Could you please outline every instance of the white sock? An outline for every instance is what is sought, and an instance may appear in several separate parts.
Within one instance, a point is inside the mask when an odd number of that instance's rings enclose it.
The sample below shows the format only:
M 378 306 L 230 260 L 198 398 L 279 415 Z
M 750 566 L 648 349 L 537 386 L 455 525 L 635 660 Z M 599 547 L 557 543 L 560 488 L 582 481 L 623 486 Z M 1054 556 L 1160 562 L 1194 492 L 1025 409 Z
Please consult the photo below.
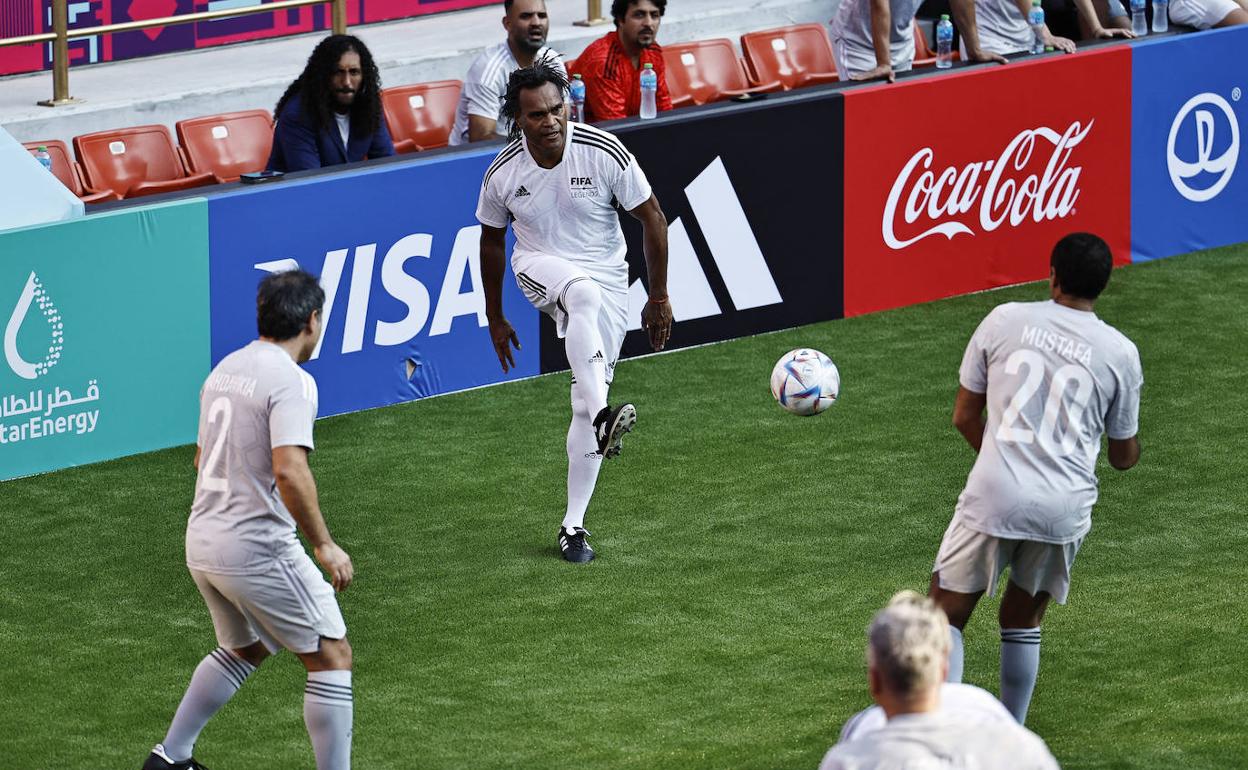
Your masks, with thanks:
M 187 760 L 192 756 L 195 742 L 205 725 L 237 691 L 256 667 L 236 655 L 231 651 L 218 647 L 203 659 L 196 668 L 186 692 L 175 714 L 162 745 L 165 754 L 173 761 Z
M 946 681 L 953 683 L 961 683 L 964 669 L 964 647 L 962 630 L 950 625 L 951 642 L 948 673 Z
M 309 672 L 305 689 L 304 710 L 304 719 L 315 753 L 317 770 L 349 770 L 351 750 L 353 711 L 352 671 L 348 670 Z
M 1038 673 L 1040 654 L 1041 628 L 1036 627 L 1021 629 L 1001 629 L 1000 683 L 1000 696 L 1002 702 L 1020 724 L 1024 724 Z
M 597 284 L 591 279 L 576 280 L 565 288 L 562 300 L 568 316 L 568 321 L 565 340 L 565 352 L 573 373 L 573 388 L 574 398 L 578 397 L 585 402 L 591 421 L 607 404 L 606 371 L 607 353 L 604 349 L 598 322 L 602 306 L 602 296 Z
M 573 415 L 567 437 L 568 470 L 567 487 L 567 509 L 562 525 L 567 529 L 584 526 L 585 514 L 594 490 L 603 459 L 597 452 L 598 447 L 592 424 L 593 416 L 585 402 L 577 398 L 575 388 L 573 394 Z

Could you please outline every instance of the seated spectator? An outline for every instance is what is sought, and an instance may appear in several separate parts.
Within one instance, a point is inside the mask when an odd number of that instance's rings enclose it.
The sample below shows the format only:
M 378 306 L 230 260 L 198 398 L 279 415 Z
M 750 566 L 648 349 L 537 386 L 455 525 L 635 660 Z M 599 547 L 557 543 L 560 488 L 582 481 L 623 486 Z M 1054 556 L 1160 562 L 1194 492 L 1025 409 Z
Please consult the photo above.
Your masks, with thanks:
M 1193 27 L 1199 30 L 1237 25 L 1248 24 L 1248 0 L 1175 0 L 1169 6 L 1169 18 L 1173 23 Z
M 590 44 L 577 60 L 577 67 L 586 85 L 586 122 L 609 120 L 639 115 L 641 102 L 640 73 L 644 64 L 651 64 L 657 76 L 658 85 L 656 102 L 658 111 L 670 110 L 672 106 L 665 75 L 665 65 L 660 46 L 655 42 L 667 0 L 613 0 L 611 10 L 616 29 Z
M 911 70 L 915 52 L 913 22 L 920 0 L 843 0 L 832 20 L 829 31 L 838 72 L 841 79 L 862 80 L 885 78 L 892 83 L 895 73 Z
M 310 169 L 394 155 L 392 140 L 382 117 L 379 73 L 369 51 L 359 39 L 345 35 L 331 35 L 320 42 L 310 56 L 303 72 L 287 89 L 276 105 L 274 113 L 277 117 L 268 169 L 286 172 Z
M 1123 0 L 1080 0 L 1074 4 L 1078 10 L 1076 24 L 1080 38 L 1086 40 L 1116 37 L 1130 38 L 1135 36 L 1131 31 L 1131 20 Z M 1045 8 L 1048 15 L 1048 6 L 1046 2 Z
M 1005 55 L 1032 51 L 1035 36 L 1028 20 L 1030 0 L 951 0 L 954 19 L 961 37 L 961 56 L 964 61 L 1006 63 Z M 1053 35 L 1046 25 L 1042 31 L 1043 45 L 1068 53 L 1075 52 L 1075 43 L 1068 38 Z
M 947 674 L 950 639 L 947 617 L 931 600 L 912 591 L 901 591 L 876 615 L 868 628 L 868 680 L 871 694 L 888 721 L 871 732 L 847 724 L 849 739 L 832 747 L 820 765 L 820 770 L 862 770 L 885 767 L 940 767 L 949 770 L 1054 770 L 1059 766 L 1040 738 L 1008 718 L 966 719 L 957 710 L 941 708 L 942 683 Z M 983 709 L 982 696 L 975 696 Z
M 517 69 L 530 67 L 536 60 L 542 59 L 566 73 L 561 57 L 546 45 L 549 23 L 545 0 L 504 0 L 503 26 L 507 33 L 507 39 L 483 51 L 471 64 L 465 79 L 449 144 L 457 145 L 497 138 L 507 138 L 511 123 L 500 116 L 509 75 Z

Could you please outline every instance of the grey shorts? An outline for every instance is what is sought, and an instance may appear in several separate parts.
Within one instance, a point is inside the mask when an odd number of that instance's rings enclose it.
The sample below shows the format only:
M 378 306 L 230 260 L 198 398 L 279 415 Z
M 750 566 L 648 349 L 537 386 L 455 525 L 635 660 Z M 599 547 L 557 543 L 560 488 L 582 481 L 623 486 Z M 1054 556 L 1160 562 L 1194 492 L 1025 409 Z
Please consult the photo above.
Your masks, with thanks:
M 1042 591 L 1048 593 L 1059 604 L 1065 604 L 1070 585 L 1070 573 L 1083 538 L 1063 545 L 1033 541 L 998 538 L 966 527 L 956 515 L 944 534 L 933 571 L 939 574 L 939 586 L 945 590 L 969 594 L 986 591 L 988 596 L 994 596 L 1001 576 L 1009 568 L 1011 582 L 1033 596 Z

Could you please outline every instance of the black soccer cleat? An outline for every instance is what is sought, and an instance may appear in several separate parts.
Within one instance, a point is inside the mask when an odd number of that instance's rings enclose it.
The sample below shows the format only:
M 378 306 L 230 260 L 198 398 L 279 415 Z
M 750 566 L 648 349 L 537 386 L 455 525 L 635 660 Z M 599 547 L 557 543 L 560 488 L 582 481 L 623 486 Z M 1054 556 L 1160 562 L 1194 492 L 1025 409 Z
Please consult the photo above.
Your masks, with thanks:
M 598 453 L 606 459 L 613 458 L 620 453 L 623 434 L 631 431 L 636 423 L 637 417 L 635 407 L 630 403 L 625 403 L 614 409 L 608 406 L 601 410 L 594 419 L 593 426 L 598 446 Z
M 158 744 L 153 750 L 140 770 L 209 770 L 193 758 L 175 762 L 167 756 L 162 745 Z
M 561 525 L 558 532 L 558 543 L 564 560 L 575 563 L 585 563 L 595 559 L 595 552 L 585 538 L 591 534 L 583 528 L 577 527 L 569 530 Z

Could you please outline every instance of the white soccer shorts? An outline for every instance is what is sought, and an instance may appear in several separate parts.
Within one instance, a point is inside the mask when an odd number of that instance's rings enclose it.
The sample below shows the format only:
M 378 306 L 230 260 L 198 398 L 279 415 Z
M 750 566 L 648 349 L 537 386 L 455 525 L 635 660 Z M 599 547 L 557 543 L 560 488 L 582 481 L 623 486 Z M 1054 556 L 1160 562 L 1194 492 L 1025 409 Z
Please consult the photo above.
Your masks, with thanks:
M 346 636 L 346 627 L 332 587 L 306 553 L 300 553 L 298 557 L 273 560 L 270 570 L 264 574 L 246 575 L 225 575 L 189 569 L 213 619 L 218 643 L 228 649 L 241 649 L 260 640 L 271 653 L 285 648 L 299 654 L 317 652 L 321 637 L 340 640 Z
M 999 538 L 970 529 L 956 515 L 947 529 L 940 546 L 933 572 L 939 572 L 939 586 L 946 590 L 968 594 L 986 591 L 988 596 L 994 596 L 1000 578 L 1008 566 L 1010 570 L 1009 580 L 1033 596 L 1042 591 L 1047 592 L 1059 604 L 1065 604 L 1070 585 L 1070 573 L 1082 540 L 1061 544 Z
M 627 286 L 610 286 L 590 275 L 579 266 L 561 257 L 545 255 L 528 256 L 514 265 L 517 284 L 531 304 L 555 320 L 558 337 L 566 337 L 568 318 L 563 300 L 564 293 L 571 284 L 580 280 L 594 280 L 602 294 L 602 308 L 597 322 L 605 349 L 603 354 L 607 357 L 606 372 L 606 383 L 612 383 L 614 371 L 627 330 L 628 297 Z
M 1169 18 L 1172 23 L 1190 26 L 1200 30 L 1205 30 L 1214 27 L 1235 10 L 1242 7 L 1233 0 L 1174 0 L 1169 7 Z

